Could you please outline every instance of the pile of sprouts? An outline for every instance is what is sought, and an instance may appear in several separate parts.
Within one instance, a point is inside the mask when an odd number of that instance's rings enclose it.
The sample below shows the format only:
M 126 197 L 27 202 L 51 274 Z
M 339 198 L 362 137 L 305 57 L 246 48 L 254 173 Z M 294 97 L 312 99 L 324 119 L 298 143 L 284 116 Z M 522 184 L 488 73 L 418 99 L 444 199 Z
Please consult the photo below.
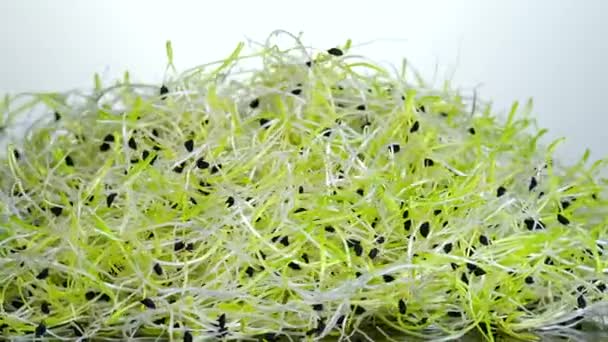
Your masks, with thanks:
M 553 153 L 560 140 L 543 147 L 537 141 L 547 130 L 537 130 L 530 103 L 513 106 L 504 118 L 494 115 L 490 104 L 463 96 L 447 84 L 441 89 L 430 89 L 405 62 L 400 70 L 388 69 L 352 52 L 351 43 L 321 51 L 304 46 L 299 38 L 278 30 L 248 53 L 242 43 L 224 60 L 177 73 L 170 42 L 167 46 L 168 68 L 163 85 L 136 84 L 125 78 L 105 87 L 97 76 L 93 90 L 5 96 L 1 108 L 5 152 L 0 157 L 0 336 L 10 338 L 123 340 L 149 337 L 181 341 L 212 340 L 292 341 L 334 339 L 395 340 L 400 335 L 448 341 L 473 332 L 492 342 L 501 334 L 533 341 L 540 331 L 580 327 L 581 319 L 605 317 L 608 279 L 608 197 L 606 181 L 600 177 L 605 161 L 588 164 L 588 152 L 574 166 L 561 165 Z M 13 125 L 41 111 L 45 113 L 15 137 Z M 285 49 L 274 43 L 276 36 L 293 37 L 293 46 Z

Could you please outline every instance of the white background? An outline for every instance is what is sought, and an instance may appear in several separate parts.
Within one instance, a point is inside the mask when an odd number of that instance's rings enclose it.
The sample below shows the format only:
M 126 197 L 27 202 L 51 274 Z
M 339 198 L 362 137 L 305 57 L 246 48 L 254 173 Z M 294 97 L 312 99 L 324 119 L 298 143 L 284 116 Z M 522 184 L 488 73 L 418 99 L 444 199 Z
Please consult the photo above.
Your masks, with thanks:
M 169 39 L 173 42 L 177 67 L 183 69 L 226 56 L 238 42 L 249 38 L 262 42 L 272 30 L 281 28 L 293 33 L 304 32 L 305 44 L 324 49 L 341 44 L 350 37 L 355 44 L 377 39 L 376 43 L 357 50 L 377 60 L 398 63 L 405 56 L 430 80 L 438 64 L 437 80 L 452 78 L 455 85 L 468 89 L 479 85 L 478 94 L 485 99 L 493 101 L 498 112 L 506 112 L 512 101 L 533 97 L 540 127 L 550 128 L 550 139 L 565 136 L 569 139 L 559 150 L 564 159 L 574 162 L 587 146 L 591 148 L 593 159 L 608 157 L 606 100 L 608 96 L 608 1 L 575 1 L 563 0 L 541 1 L 330 1 L 303 0 L 299 1 L 164 1 L 0 0 L 0 93 L 38 90 L 53 91 L 92 86 L 92 75 L 99 71 L 107 80 L 119 77 L 128 69 L 133 79 L 160 83 L 166 63 L 164 42 Z

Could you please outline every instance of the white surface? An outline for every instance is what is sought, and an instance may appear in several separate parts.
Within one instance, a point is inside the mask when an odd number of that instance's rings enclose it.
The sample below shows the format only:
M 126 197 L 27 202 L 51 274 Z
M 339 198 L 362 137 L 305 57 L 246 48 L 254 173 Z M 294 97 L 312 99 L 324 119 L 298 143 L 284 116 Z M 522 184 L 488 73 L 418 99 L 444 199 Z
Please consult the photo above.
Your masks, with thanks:
M 565 136 L 569 139 L 558 151 L 569 161 L 575 161 L 587 146 L 592 149 L 592 159 L 608 157 L 606 96 L 608 75 L 607 1 L 409 1 L 312 1 L 159 1 L 1 0 L 0 8 L 0 93 L 39 90 L 61 90 L 91 86 L 93 72 L 100 72 L 107 80 L 119 77 L 129 69 L 132 79 L 153 82 L 161 81 L 166 60 L 163 42 L 173 40 L 176 65 L 182 69 L 226 56 L 238 42 L 248 37 L 262 42 L 271 31 L 280 28 L 295 33 L 304 32 L 305 43 L 322 49 L 341 44 L 349 37 L 357 44 L 377 38 L 381 41 L 357 50 L 375 59 L 398 63 L 401 57 L 408 57 L 430 80 L 436 63 L 445 71 L 437 75 L 438 80 L 453 76 L 454 84 L 470 89 L 479 84 L 478 95 L 493 100 L 497 109 L 507 110 L 513 100 L 523 101 L 533 96 L 540 126 L 550 129 L 549 139 Z

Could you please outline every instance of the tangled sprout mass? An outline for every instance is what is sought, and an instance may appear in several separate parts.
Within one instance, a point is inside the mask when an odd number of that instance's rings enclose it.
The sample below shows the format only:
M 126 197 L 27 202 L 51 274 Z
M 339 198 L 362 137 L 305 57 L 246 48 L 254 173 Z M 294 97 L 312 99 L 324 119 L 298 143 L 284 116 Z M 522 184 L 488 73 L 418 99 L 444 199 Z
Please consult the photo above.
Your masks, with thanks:
M 28 127 L 22 139 L 5 138 L 6 152 L 0 159 L 0 332 L 6 338 L 125 340 L 129 338 L 158 337 L 181 341 L 217 339 L 261 341 L 370 338 L 372 333 L 387 341 L 399 335 L 448 340 L 474 332 L 489 341 L 503 334 L 532 341 L 539 331 L 578 327 L 582 319 L 606 317 L 608 203 L 605 180 L 599 176 L 605 161 L 587 165 L 588 153 L 574 166 L 564 166 L 552 157 L 559 140 L 545 148 L 536 143 L 545 130 L 535 129 L 530 103 L 521 110 L 516 103 L 504 120 L 492 114 L 491 105 L 469 100 L 447 85 L 441 90 L 426 88 L 406 66 L 394 72 L 352 53 L 350 43 L 321 52 L 304 46 L 297 37 L 277 32 L 247 55 L 241 43 L 227 59 L 176 73 L 171 48 L 167 43 L 168 71 L 163 85 L 134 84 L 127 78 L 105 88 L 98 78 L 91 92 L 42 93 L 7 96 L 2 103 L 3 134 L 8 135 L 12 124 L 38 110 L 48 113 Z M 281 48 L 272 41 L 278 36 L 293 37 L 293 48 Z

